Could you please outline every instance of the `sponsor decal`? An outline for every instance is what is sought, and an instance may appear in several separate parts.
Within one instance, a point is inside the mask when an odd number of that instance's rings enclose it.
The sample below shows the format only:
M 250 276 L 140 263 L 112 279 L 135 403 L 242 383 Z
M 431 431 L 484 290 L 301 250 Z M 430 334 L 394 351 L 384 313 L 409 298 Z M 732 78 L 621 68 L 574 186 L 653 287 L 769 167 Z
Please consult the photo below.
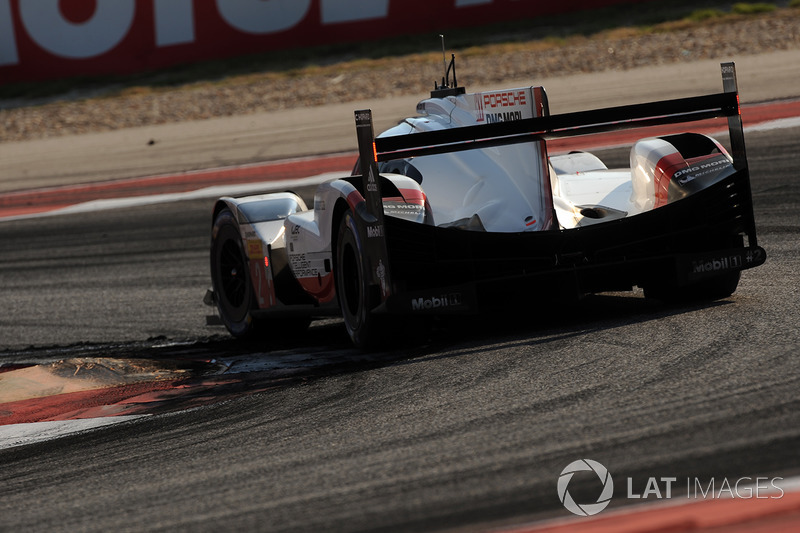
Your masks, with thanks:
M 727 168 L 731 166 L 731 162 L 726 158 L 723 158 L 680 170 L 674 173 L 673 177 L 680 185 L 684 185 L 698 178 L 715 172 L 719 170 Z
M 355 113 L 356 123 L 357 127 L 365 127 L 370 125 L 371 121 L 371 114 L 367 111 L 356 111 Z
M 384 229 L 383 225 L 378 225 L 374 226 L 367 226 L 367 238 L 380 238 L 384 236 Z
M 289 255 L 290 262 L 292 271 L 296 278 L 313 278 L 315 282 L 320 272 L 318 267 L 309 259 L 305 253 L 294 253 Z
M 750 264 L 754 263 L 761 264 L 765 261 L 765 253 L 763 249 L 759 247 L 751 248 L 747 250 L 745 257 L 746 263 Z
M 490 124 L 492 123 L 507 122 L 511 121 L 520 120 L 523 118 L 522 112 L 518 111 L 512 111 L 514 112 L 500 113 L 494 114 L 490 113 L 485 115 L 485 121 Z
M 738 255 L 723 257 L 697 261 L 692 261 L 692 273 L 697 274 L 714 272 L 732 269 L 741 269 L 743 262 L 742 257 Z
M 532 103 L 533 103 L 530 89 L 524 88 L 482 93 L 477 93 L 473 95 L 472 105 L 477 122 L 493 123 L 506 122 L 533 117 Z
M 385 213 L 395 215 L 407 215 L 416 216 L 424 213 L 424 206 L 415 204 L 396 202 L 389 203 L 385 201 L 383 204 Z
M 483 107 L 492 109 L 527 105 L 527 95 L 525 90 L 515 90 L 511 91 L 507 91 L 491 93 L 482 93 L 482 101 Z
M 443 295 L 426 298 L 425 297 L 413 298 L 411 301 L 411 305 L 412 311 L 419 311 L 453 307 L 457 307 L 462 305 L 463 298 L 461 293 L 452 293 Z
M 721 71 L 723 75 L 723 80 L 726 81 L 731 80 L 735 80 L 735 66 L 731 63 L 725 63 L 721 65 Z
M 426 0 L 148 0 L 0 0 L 0 81 L 11 82 L 51 79 L 68 76 L 130 73 L 161 68 L 188 62 L 301 47 L 327 45 L 344 41 L 364 41 L 407 34 L 418 22 L 419 13 L 431 8 Z M 517 0 L 458 0 L 437 7 L 438 20 L 446 22 L 444 27 L 460 27 L 527 18 L 573 9 L 568 3 L 543 6 L 540 2 L 521 2 Z M 584 7 L 593 8 L 635 1 L 631 0 L 587 0 Z
M 367 190 L 370 192 L 378 192 L 378 189 L 376 180 L 372 168 L 371 164 L 368 168 L 368 177 Z
M 292 225 L 290 231 L 289 229 L 290 236 L 290 240 L 293 242 L 299 241 L 301 238 L 301 227 L 302 226 L 294 224 L 296 225 Z M 290 245 L 292 244 L 290 241 Z
M 264 255 L 262 249 L 262 243 L 260 239 L 259 240 L 247 239 L 247 252 L 248 258 L 253 259 L 261 259 Z

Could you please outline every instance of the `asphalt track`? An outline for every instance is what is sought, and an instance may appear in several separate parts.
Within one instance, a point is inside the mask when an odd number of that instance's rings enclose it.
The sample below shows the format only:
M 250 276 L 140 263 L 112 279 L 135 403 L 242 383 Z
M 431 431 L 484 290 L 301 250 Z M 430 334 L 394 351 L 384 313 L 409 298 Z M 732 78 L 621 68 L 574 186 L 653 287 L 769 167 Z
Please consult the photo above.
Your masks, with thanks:
M 207 258 L 210 199 L 0 222 L 0 274 L 5 302 L 0 324 L 5 375 L 49 364 L 55 377 L 108 380 L 110 361 L 135 361 L 139 372 L 162 373 L 163 390 L 135 390 L 137 382 L 126 383 L 128 413 L 139 416 L 107 428 L 0 451 L 0 530 L 105 531 L 116 530 L 486 530 L 569 516 L 557 497 L 556 482 L 563 468 L 577 459 L 591 458 L 607 466 L 616 484 L 608 513 L 642 501 L 626 499 L 626 478 L 632 478 L 639 494 L 650 477 L 711 480 L 795 476 L 800 471 L 799 346 L 798 250 L 800 189 L 795 176 L 798 128 L 749 133 L 747 139 L 760 241 L 770 255 L 765 266 L 746 272 L 735 296 L 720 302 L 669 306 L 643 300 L 640 293 L 599 295 L 567 308 L 531 309 L 530 315 L 438 324 L 424 336 L 368 356 L 349 348 L 339 322 L 316 324 L 303 339 L 245 345 L 203 325 L 202 293 L 208 283 Z M 576 477 L 568 489 L 576 501 L 597 498 L 596 480 Z M 106 402 L 80 407 L 95 417 L 108 407 Z M 797 504 L 788 499 L 776 514 L 797 513 Z M 611 162 L 624 160 L 624 150 L 603 154 Z M 21 414 L 4 402 L 3 417 Z

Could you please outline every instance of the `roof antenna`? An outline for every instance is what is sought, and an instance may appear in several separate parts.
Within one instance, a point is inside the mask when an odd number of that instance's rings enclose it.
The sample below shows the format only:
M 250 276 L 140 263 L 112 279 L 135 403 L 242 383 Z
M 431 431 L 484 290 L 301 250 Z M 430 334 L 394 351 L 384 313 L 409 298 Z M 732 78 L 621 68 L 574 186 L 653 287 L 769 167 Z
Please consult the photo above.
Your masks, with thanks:
M 443 34 L 438 35 L 441 39 L 443 60 L 444 71 L 444 75 L 442 79 L 442 87 L 447 89 L 448 85 L 448 66 L 446 58 L 445 42 L 445 38 Z
M 449 96 L 456 96 L 467 93 L 465 87 L 458 87 L 456 76 L 455 61 L 455 54 L 452 54 L 450 63 L 448 64 L 446 57 L 444 34 L 440 34 L 442 45 L 444 71 L 444 75 L 442 79 L 442 84 L 434 83 L 435 88 L 431 93 L 431 98 L 443 98 Z M 450 88 L 450 73 L 451 69 L 453 73 L 453 83 Z

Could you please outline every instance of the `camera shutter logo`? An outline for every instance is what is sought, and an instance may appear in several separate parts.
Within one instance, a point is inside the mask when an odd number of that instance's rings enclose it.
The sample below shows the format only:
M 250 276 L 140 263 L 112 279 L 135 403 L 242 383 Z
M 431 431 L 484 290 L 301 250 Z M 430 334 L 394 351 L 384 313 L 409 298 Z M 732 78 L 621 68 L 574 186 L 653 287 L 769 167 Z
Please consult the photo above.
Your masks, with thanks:
M 567 510 L 579 516 L 591 516 L 600 513 L 610 502 L 613 492 L 613 481 L 608 471 L 603 465 L 596 461 L 589 459 L 582 459 L 570 463 L 561 473 L 557 485 L 559 498 Z M 594 471 L 603 484 L 603 489 L 596 503 L 580 504 L 576 503 L 571 496 L 568 490 L 568 486 L 574 474 L 580 471 Z

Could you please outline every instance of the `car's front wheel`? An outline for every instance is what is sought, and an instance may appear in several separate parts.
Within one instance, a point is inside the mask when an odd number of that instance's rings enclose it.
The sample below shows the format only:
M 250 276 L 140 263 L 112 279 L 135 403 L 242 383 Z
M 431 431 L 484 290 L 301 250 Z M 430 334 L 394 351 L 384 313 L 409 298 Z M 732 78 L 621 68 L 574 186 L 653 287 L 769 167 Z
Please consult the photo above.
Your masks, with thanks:
M 223 323 L 232 335 L 239 338 L 278 339 L 290 339 L 304 332 L 310 324 L 312 317 L 306 316 L 280 317 L 272 315 L 268 317 L 255 315 L 259 308 L 250 273 L 250 266 L 243 247 L 238 224 L 231 210 L 225 208 L 216 217 L 213 225 L 210 258 L 211 275 L 215 301 Z
M 254 307 L 254 296 L 250 279 L 249 266 L 243 249 L 238 225 L 231 210 L 225 209 L 220 212 L 215 219 L 212 231 L 210 262 L 212 284 L 221 320 L 231 334 L 237 337 L 243 337 L 252 333 L 255 327 L 251 311 Z

